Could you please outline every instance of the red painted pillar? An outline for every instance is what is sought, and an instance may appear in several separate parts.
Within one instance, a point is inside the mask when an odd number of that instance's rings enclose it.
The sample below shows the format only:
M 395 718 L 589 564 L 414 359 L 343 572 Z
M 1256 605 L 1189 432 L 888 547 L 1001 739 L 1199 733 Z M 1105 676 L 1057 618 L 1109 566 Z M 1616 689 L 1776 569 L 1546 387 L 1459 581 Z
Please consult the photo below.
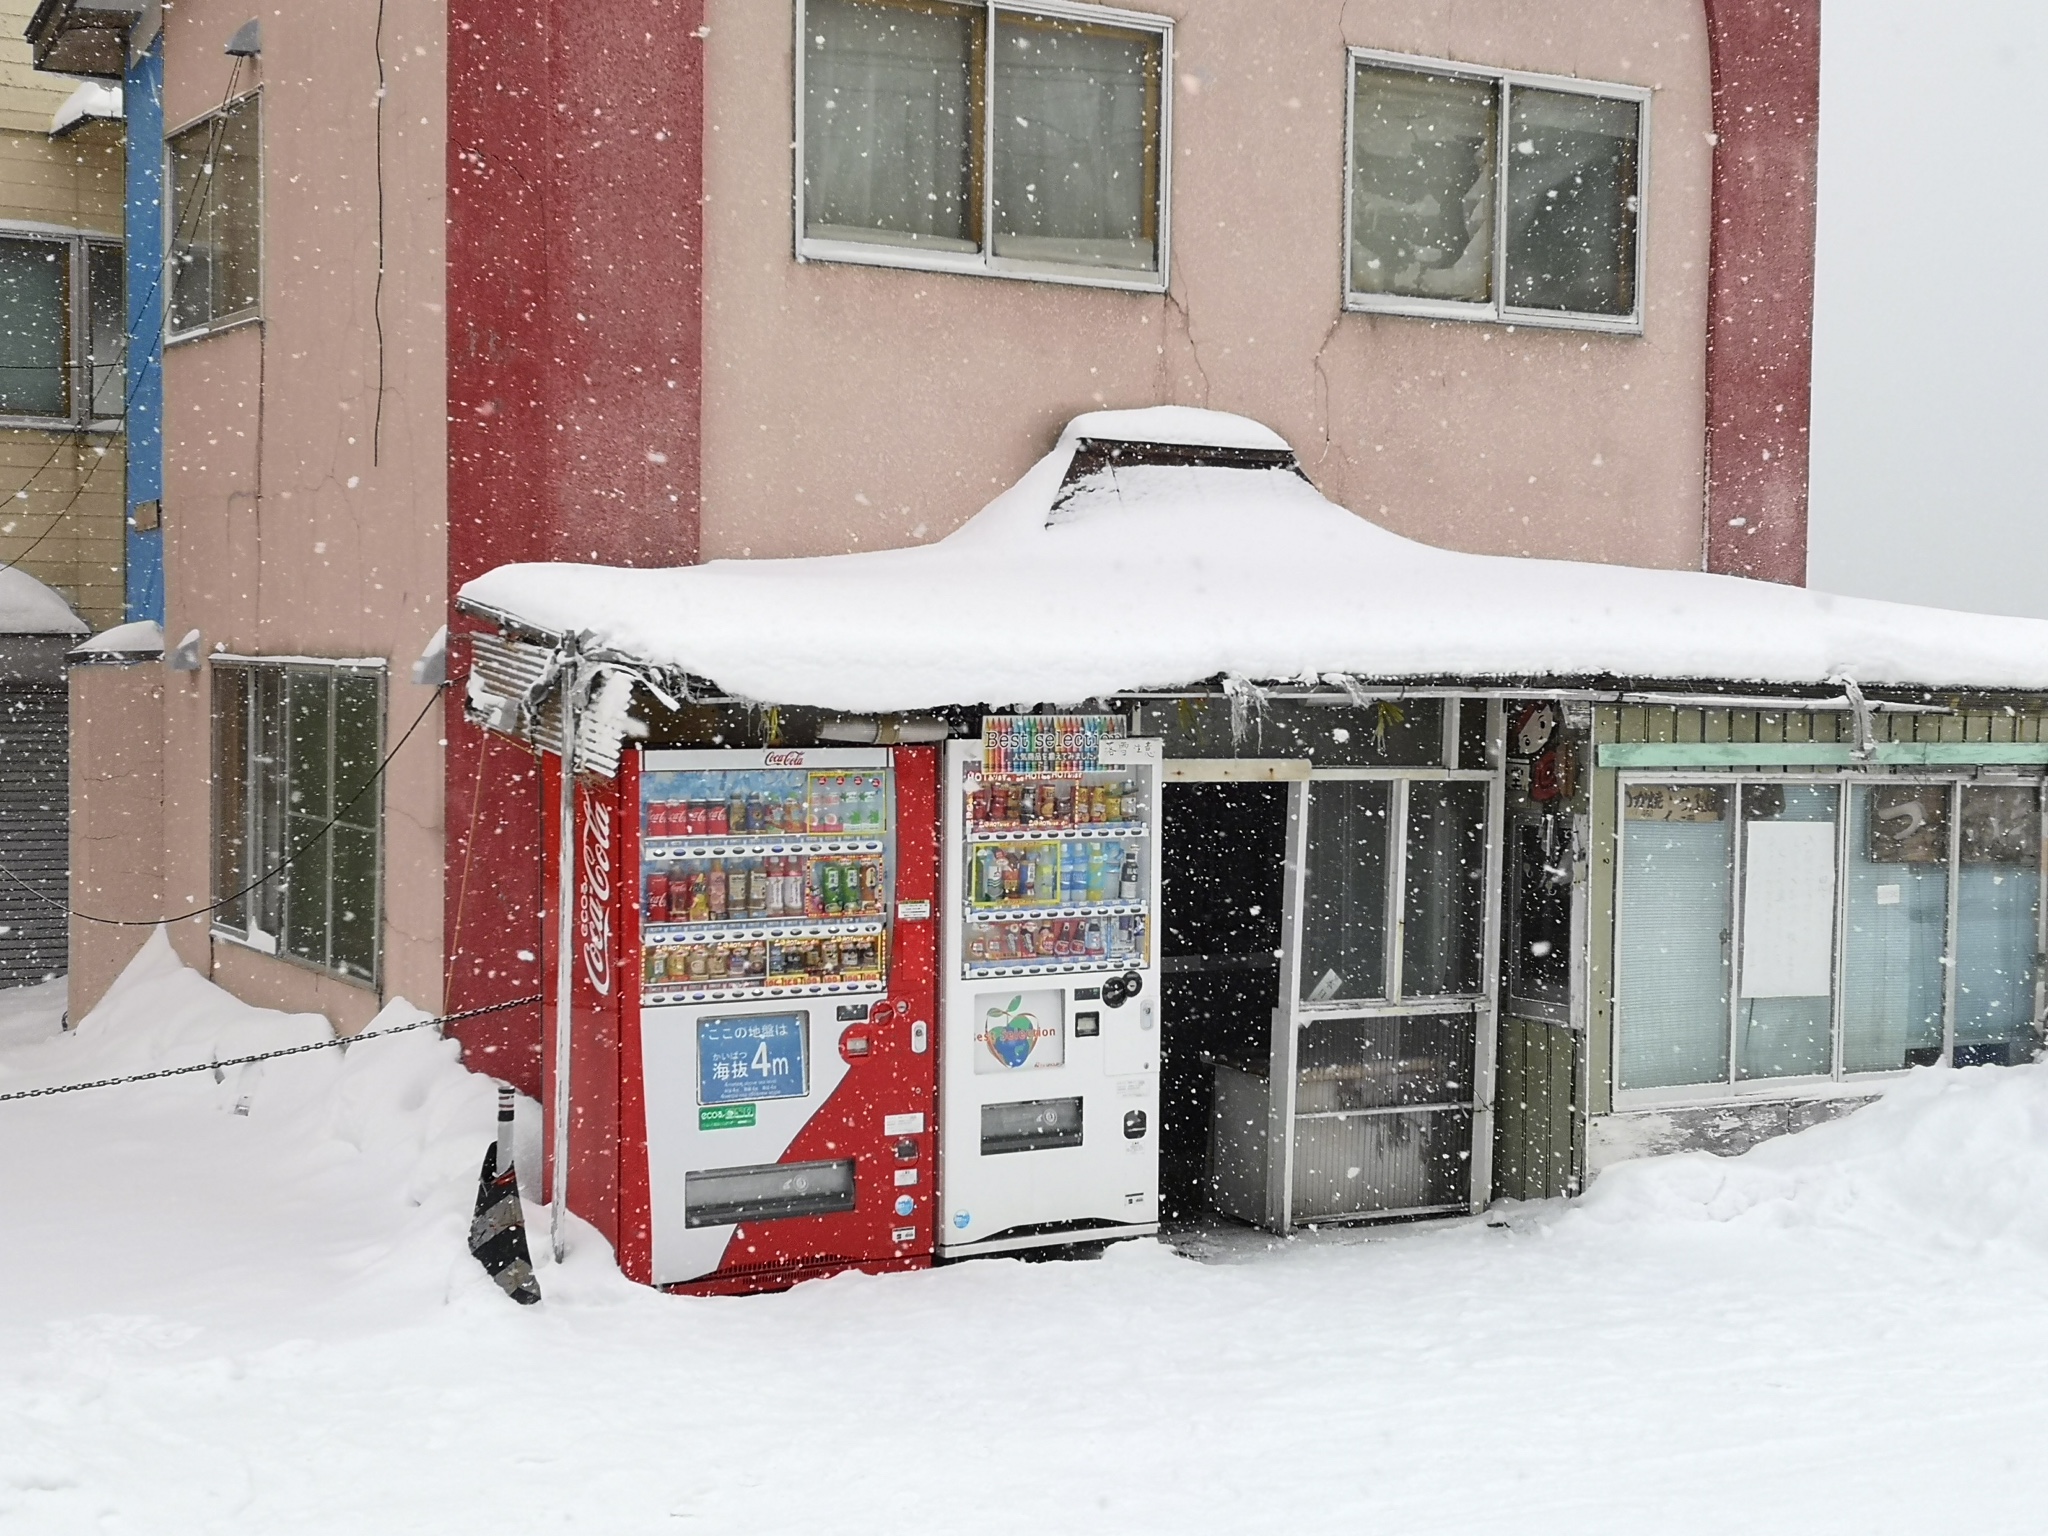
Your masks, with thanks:
M 559 560 L 631 565 L 689 563 L 698 549 L 703 107 L 703 0 L 450 0 L 448 75 L 448 519 L 452 678 L 466 676 L 468 621 L 453 614 L 453 593 L 475 575 L 511 560 Z M 447 732 L 444 1007 L 453 1010 L 540 991 L 542 805 L 536 760 L 510 742 L 487 739 L 463 722 L 459 688 L 451 691 Z M 471 1065 L 538 1093 L 541 1019 L 533 1009 L 490 1017 L 460 1031 Z
M 1819 115 L 1820 0 L 1705 0 L 1712 61 L 1715 134 L 1707 386 L 1707 570 L 1803 585 L 1806 568 L 1810 405 Z

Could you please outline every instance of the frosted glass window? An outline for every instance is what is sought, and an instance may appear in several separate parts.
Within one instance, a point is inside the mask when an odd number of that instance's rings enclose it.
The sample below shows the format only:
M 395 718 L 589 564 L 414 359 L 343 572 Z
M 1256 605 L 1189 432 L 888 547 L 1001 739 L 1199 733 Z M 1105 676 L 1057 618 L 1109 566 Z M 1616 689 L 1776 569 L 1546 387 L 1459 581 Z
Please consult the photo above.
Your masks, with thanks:
M 1736 1076 L 1743 1079 L 1831 1074 L 1833 1067 L 1833 970 L 1839 789 L 1833 785 L 1751 784 L 1741 790 L 1746 866 L 1744 884 L 1741 992 L 1736 1016 Z
M 1846 923 L 1844 932 L 1842 1065 L 1845 1072 L 1892 1071 L 1940 1059 L 1943 1034 L 1950 789 L 1944 785 L 1853 786 L 1849 791 L 1850 836 L 1846 870 Z
M 1965 786 L 1961 789 L 1954 1058 L 1957 1065 L 2025 1061 L 2032 1047 L 2039 931 L 2041 817 L 2038 791 L 2028 787 Z
M 968 252 L 978 247 L 979 213 L 974 168 L 979 132 L 973 105 L 972 79 L 982 48 L 982 8 L 937 4 L 876 3 L 872 0 L 810 0 L 805 9 L 805 231 L 814 238 L 877 240 Z
M 1341 780 L 1314 783 L 1309 789 L 1308 844 L 1300 989 L 1307 1002 L 1384 998 L 1387 988 L 1386 966 L 1389 818 L 1393 787 L 1385 781 Z
M 1627 316 L 1635 309 L 1639 107 L 1635 102 L 1575 93 L 1540 91 L 1518 86 L 1511 89 L 1507 154 L 1507 303 L 1517 307 L 1594 315 Z
M 996 256 L 1143 271 L 1155 270 L 1160 39 L 1158 35 L 998 12 L 994 65 L 993 249 Z
M 1353 63 L 1346 270 L 1350 308 L 1481 319 L 1512 319 L 1518 313 L 1603 329 L 1633 326 L 1639 316 L 1638 237 L 1643 191 L 1644 98 L 1624 85 L 1569 92 L 1525 83 L 1514 74 L 1446 63 L 1442 68 L 1357 57 Z
M 1728 1078 L 1734 872 L 1734 808 L 1730 791 L 1719 786 L 1629 785 L 1624 793 L 1617 964 L 1618 1088 L 1629 1090 L 1724 1082 Z
M 1442 997 L 1477 994 L 1481 984 L 1488 786 L 1479 782 L 1439 782 L 1411 781 L 1408 796 L 1401 994 L 1407 998 Z
M 1159 272 L 1164 181 L 1165 31 L 1042 15 L 1028 9 L 926 0 L 806 0 L 803 13 L 804 233 L 807 239 L 1002 259 L 1005 272 L 1047 267 L 1129 274 Z
M 1353 292 L 1486 303 L 1492 298 L 1496 156 L 1495 135 L 1497 86 L 1493 82 L 1361 66 L 1354 78 L 1350 267 Z

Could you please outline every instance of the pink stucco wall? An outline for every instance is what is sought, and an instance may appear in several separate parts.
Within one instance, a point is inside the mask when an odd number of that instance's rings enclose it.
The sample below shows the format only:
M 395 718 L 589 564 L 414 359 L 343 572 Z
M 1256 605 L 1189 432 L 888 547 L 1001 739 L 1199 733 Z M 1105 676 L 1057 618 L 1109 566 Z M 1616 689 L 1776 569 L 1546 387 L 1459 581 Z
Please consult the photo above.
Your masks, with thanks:
M 791 8 L 752 0 L 711 0 L 708 17 L 702 545 L 705 556 L 811 553 L 922 542 L 952 529 L 1047 448 L 1065 418 L 1089 408 L 1175 402 L 1245 412 L 1283 432 L 1327 495 L 1403 533 L 1458 548 L 1694 568 L 1702 563 L 1706 300 L 1712 158 L 1709 48 L 1700 0 L 1538 0 L 1534 3 L 1294 0 L 1283 27 L 1271 8 L 1221 0 L 1163 0 L 1149 8 L 1175 17 L 1171 286 L 1163 295 L 792 261 Z M 1346 45 L 1653 87 L 1645 335 L 1632 338 L 1341 312 Z
M 264 92 L 264 321 L 168 347 L 165 363 L 167 633 L 173 642 L 196 627 L 208 652 L 388 658 L 387 739 L 394 742 L 430 697 L 409 681 L 409 665 L 444 618 L 446 565 L 443 292 L 444 21 L 439 4 L 386 8 L 383 26 L 383 295 L 378 305 L 377 0 L 265 11 L 262 56 L 241 78 Z M 384 996 L 405 995 L 431 1006 L 441 995 L 441 735 L 430 720 L 393 762 L 384 786 Z M 210 892 L 210 673 L 170 675 L 164 696 L 164 900 L 172 911 L 205 904 Z M 244 997 L 269 1005 L 323 1010 L 343 1028 L 360 1027 L 381 1005 L 379 993 L 213 938 L 203 917 L 176 925 L 179 952 Z M 250 11 L 227 0 L 186 0 L 166 14 L 166 125 L 172 129 L 221 104 L 232 64 L 221 47 Z M 378 313 L 382 313 L 384 394 L 381 443 L 377 443 Z

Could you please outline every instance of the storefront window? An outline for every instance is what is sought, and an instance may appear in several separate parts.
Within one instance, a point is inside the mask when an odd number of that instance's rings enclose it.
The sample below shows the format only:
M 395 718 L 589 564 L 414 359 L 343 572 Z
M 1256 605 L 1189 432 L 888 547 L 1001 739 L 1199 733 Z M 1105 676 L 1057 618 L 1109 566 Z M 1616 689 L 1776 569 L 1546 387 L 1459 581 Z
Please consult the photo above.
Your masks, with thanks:
M 2009 1063 L 2025 1059 L 2035 1044 L 2043 815 L 2037 787 L 1942 783 L 1821 783 L 1774 780 L 1739 784 L 1624 785 L 1616 958 L 1616 1089 L 1623 1093 L 1894 1071 L 1919 1065 Z
M 1754 784 L 1742 791 L 1743 850 L 1741 956 L 1736 1027 L 1736 1076 L 1741 1079 L 1810 1076 L 1832 1071 L 1834 944 L 1839 789 L 1835 786 Z
M 1948 917 L 1949 790 L 1943 786 L 1855 786 L 1849 790 L 1850 838 L 1847 858 L 1843 982 L 1843 1071 L 1889 1071 L 1939 1061 L 1942 1046 L 1945 974 L 1943 965 Z
M 1958 877 L 1955 1051 L 1958 1065 L 2023 1060 L 2031 1042 L 2035 1005 L 2035 958 L 2039 943 L 2041 820 L 2038 790 L 2026 787 L 1965 786 L 1961 789 L 1960 864 Z
M 1623 791 L 1623 829 L 1619 894 L 1623 915 L 1618 937 L 1619 1090 L 1653 1089 L 1722 1081 L 1728 1076 L 1734 838 L 1729 791 L 1717 786 L 1631 785 Z

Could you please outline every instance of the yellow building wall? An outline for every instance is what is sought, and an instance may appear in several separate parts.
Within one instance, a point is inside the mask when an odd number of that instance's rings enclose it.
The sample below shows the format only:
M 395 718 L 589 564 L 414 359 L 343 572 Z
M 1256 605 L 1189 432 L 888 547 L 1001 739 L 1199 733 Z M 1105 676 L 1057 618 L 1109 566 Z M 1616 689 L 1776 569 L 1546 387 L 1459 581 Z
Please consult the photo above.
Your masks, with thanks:
M 0 564 L 15 564 L 62 593 L 96 631 L 122 621 L 126 454 L 120 433 L 0 428 Z M 116 236 L 122 233 L 125 173 L 123 124 L 91 121 L 58 139 L 49 135 L 52 117 L 82 82 L 33 70 L 25 32 L 34 0 L 0 0 L 0 226 L 23 223 Z

